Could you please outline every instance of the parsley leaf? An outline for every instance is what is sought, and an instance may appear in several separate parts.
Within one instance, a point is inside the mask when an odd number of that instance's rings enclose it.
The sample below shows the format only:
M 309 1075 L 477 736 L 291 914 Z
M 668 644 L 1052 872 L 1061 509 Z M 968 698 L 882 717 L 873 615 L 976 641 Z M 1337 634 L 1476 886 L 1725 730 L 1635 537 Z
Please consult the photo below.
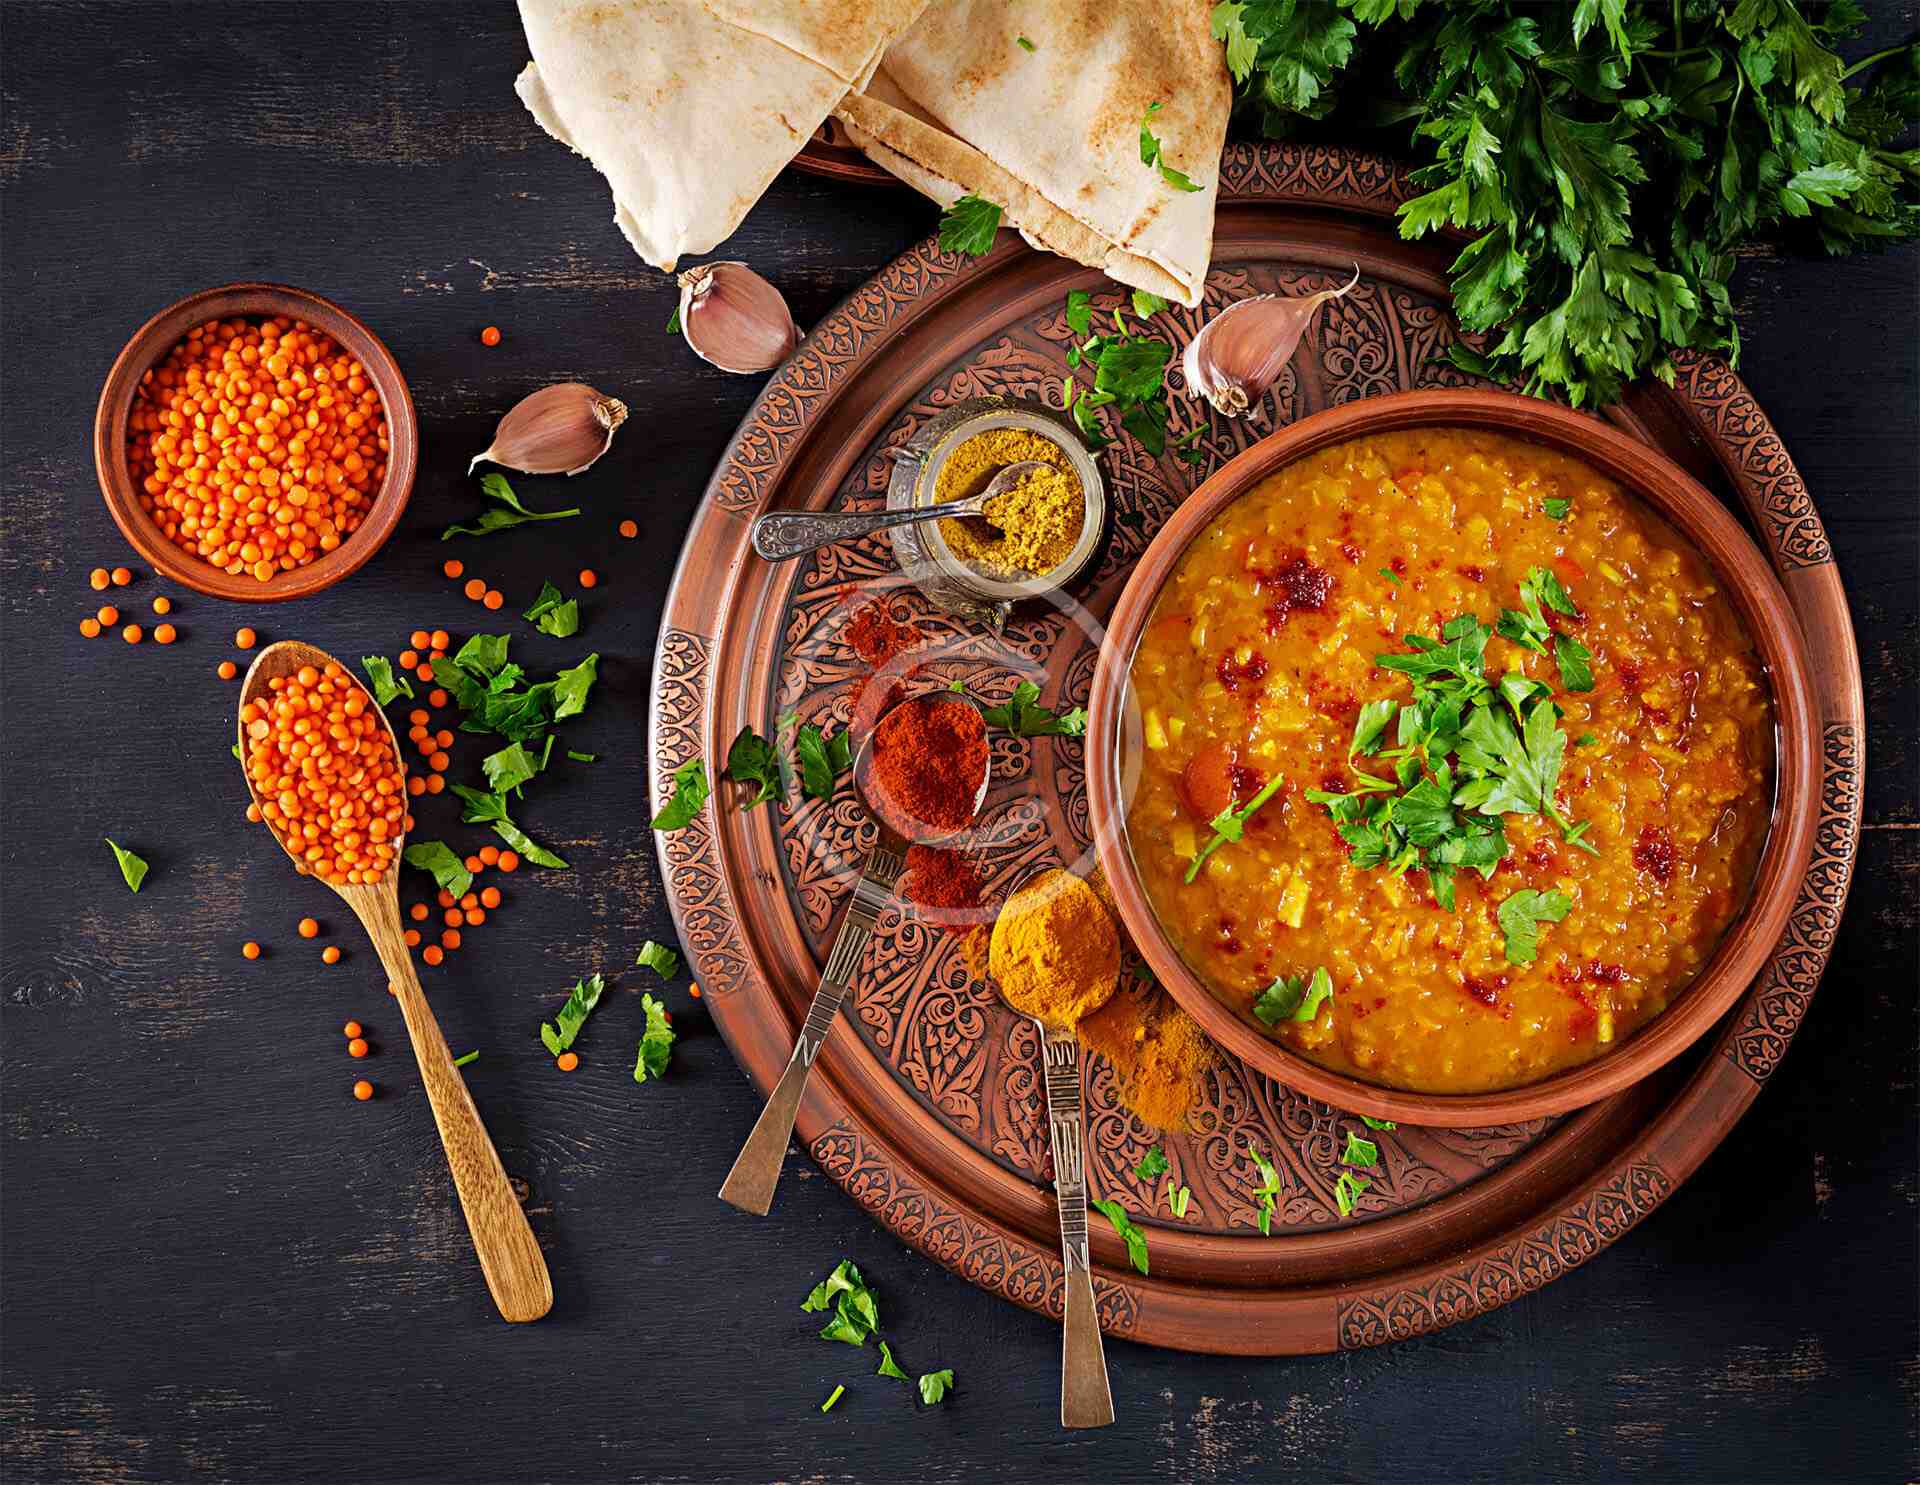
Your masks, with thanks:
M 392 662 L 383 656 L 367 656 L 362 658 L 361 663 L 372 684 L 372 693 L 377 704 L 384 707 L 403 694 L 411 700 L 414 695 L 411 684 L 404 676 L 396 677 Z
M 645 1020 L 645 1029 L 640 1040 L 633 1078 L 637 1084 L 661 1078 L 666 1070 L 675 1038 L 675 1034 L 663 1004 L 650 993 L 642 993 L 642 1004 Z
M 917 1386 L 923 1403 L 930 1406 L 942 1401 L 947 1391 L 954 1385 L 954 1372 L 949 1368 L 921 1375 L 918 1379 Z
M 1346 1142 L 1341 1158 L 1344 1163 L 1355 1166 L 1372 1167 L 1378 1164 L 1378 1148 L 1375 1143 L 1360 1136 L 1349 1129 L 1346 1133 Z
M 1256 1203 L 1256 1222 L 1262 1235 L 1269 1235 L 1277 1196 L 1281 1189 L 1281 1180 L 1274 1164 L 1249 1142 L 1248 1152 L 1260 1178 L 1251 1190 Z
M 1269 1027 L 1284 1021 L 1310 1022 L 1317 1016 L 1320 1006 L 1334 993 L 1330 976 L 1324 967 L 1316 966 L 1310 976 L 1277 977 L 1257 998 L 1253 1006 L 1254 1015 Z
M 1157 1146 L 1148 1151 L 1138 1163 L 1135 1169 L 1136 1178 L 1144 1182 L 1154 1182 L 1171 1167 L 1161 1147 Z
M 1591 652 L 1582 644 L 1569 636 L 1556 636 L 1554 647 L 1554 657 L 1559 669 L 1563 688 L 1572 693 L 1584 693 L 1593 691 L 1595 682 L 1591 666 Z
M 832 1391 L 820 1405 L 818 1410 L 824 1414 L 835 1406 L 845 1392 L 845 1384 L 837 1384 Z
M 541 632 L 557 638 L 571 637 L 577 632 L 579 624 L 577 599 L 564 599 L 560 590 L 550 581 L 545 581 L 536 602 L 523 614 L 523 618 L 534 623 Z
M 1141 319 L 1164 311 L 1169 307 L 1170 301 L 1163 297 L 1143 289 L 1135 288 L 1130 295 L 1134 314 Z
M 1572 904 L 1570 898 L 1562 892 L 1523 889 L 1510 894 L 1497 908 L 1497 920 L 1505 936 L 1505 952 L 1508 963 L 1516 965 L 1529 965 L 1536 959 L 1540 922 L 1561 922 L 1569 914 Z
M 1236 843 L 1242 839 L 1245 822 L 1276 794 L 1285 780 L 1278 774 L 1269 779 L 1245 806 L 1224 810 L 1212 820 L 1213 836 L 1196 856 L 1185 874 L 1184 881 L 1190 885 L 1209 856 L 1223 844 Z
M 1084 708 L 1076 707 L 1063 711 L 1055 711 L 1038 704 L 1039 686 L 1023 679 L 1017 684 L 1007 703 L 982 708 L 982 716 L 988 725 L 1004 730 L 1017 737 L 1052 736 L 1084 736 L 1088 715 Z
M 1165 105 L 1157 100 L 1148 106 L 1141 122 L 1139 143 L 1142 162 L 1158 168 L 1163 179 L 1174 188 L 1183 192 L 1196 192 L 1203 189 L 1183 173 L 1165 162 L 1161 142 L 1150 130 L 1151 118 Z
M 664 980 L 671 980 L 679 973 L 681 960 L 675 949 L 648 939 L 643 944 L 635 961 L 638 966 L 650 968 Z
M 1024 35 L 1020 35 L 1015 38 L 1017 44 L 1025 51 L 1029 53 L 1034 53 L 1037 49 L 1034 43 Z
M 815 724 L 805 724 L 798 728 L 794 739 L 795 753 L 799 765 L 803 798 L 830 799 L 835 791 L 837 779 L 852 768 L 852 747 L 850 733 L 844 728 L 830 739 Z
M 456 1068 L 460 1068 L 477 1060 L 481 1053 L 476 1049 L 454 1059 L 452 1065 Z
M 406 864 L 427 872 L 433 876 L 438 886 L 456 898 L 463 897 L 472 887 L 472 875 L 465 866 L 462 858 L 441 840 L 417 842 L 405 848 L 402 858 Z
M 545 754 L 538 759 L 528 752 L 523 744 L 518 741 L 482 759 L 482 770 L 489 787 L 494 793 L 503 795 L 510 790 L 519 790 L 545 767 Z M 546 752 L 550 754 L 552 738 L 549 733 Z
M 1356 1210 L 1359 1198 L 1371 1184 L 1370 1180 L 1350 1170 L 1341 1170 L 1334 1187 L 1336 1206 L 1341 1216 L 1348 1217 Z
M 652 819 L 649 827 L 656 831 L 670 831 L 680 829 L 691 823 L 709 797 L 710 789 L 703 758 L 693 757 L 682 764 L 674 771 L 674 789 L 668 801 Z
M 971 194 L 957 200 L 943 211 L 938 223 L 938 245 L 944 251 L 980 257 L 992 249 L 1002 215 L 1002 208 Z
M 134 852 L 124 849 L 110 838 L 103 838 L 113 852 L 124 880 L 130 891 L 137 893 L 149 869 L 149 864 Z
M 1565 520 L 1570 513 L 1572 506 L 1572 500 L 1564 498 L 1547 498 L 1542 500 L 1542 509 L 1547 516 L 1556 521 Z
M 1103 1214 L 1126 1245 L 1129 1260 L 1133 1267 L 1143 1275 L 1147 1275 L 1149 1271 L 1148 1251 L 1146 1237 L 1134 1224 L 1120 1203 L 1112 1200 L 1091 1199 L 1089 1205 Z
M 553 1023 L 541 1023 L 539 1036 L 549 1052 L 556 1056 L 570 1048 L 588 1017 L 597 1005 L 606 988 L 603 977 L 597 973 L 589 979 L 577 980 Z
M 878 1328 L 877 1298 L 850 1260 L 843 1260 L 824 1281 L 815 1286 L 801 1306 L 803 1311 L 818 1312 L 832 1309 L 832 1317 L 820 1333 L 820 1337 L 860 1347 Z
M 1191 1197 L 1190 1187 L 1182 1185 L 1175 1188 L 1170 1184 L 1167 1194 L 1170 1212 L 1176 1218 L 1184 1218 L 1187 1213 Z
M 1366 1115 L 1361 1115 L 1362 1123 L 1372 1129 L 1382 1131 L 1391 1131 L 1396 1129 L 1397 1125 L 1394 1121 L 1377 1119 Z
M 523 504 L 505 477 L 497 472 L 490 472 L 480 477 L 482 495 L 494 503 L 484 508 L 476 521 L 470 524 L 457 524 L 447 527 L 442 534 L 442 541 L 457 535 L 484 535 L 536 521 L 554 520 L 580 515 L 578 507 L 552 512 L 532 511 Z
M 451 790 L 464 801 L 463 821 L 467 823 L 489 823 L 497 835 L 527 861 L 533 864 L 556 869 L 568 869 L 568 862 L 532 839 L 511 819 L 503 795 L 477 790 L 467 786 L 453 785 Z
M 1395 717 L 1400 707 L 1392 698 L 1382 698 L 1363 705 L 1356 720 L 1349 750 L 1349 758 L 1370 755 L 1379 751 L 1387 723 Z
M 755 787 L 755 793 L 741 800 L 739 807 L 745 811 L 769 800 L 784 799 L 784 787 L 774 746 L 748 726 L 743 726 L 730 747 L 722 777 L 736 783 Z
M 895 1378 L 905 1382 L 911 1382 L 911 1378 L 895 1362 L 887 1342 L 880 1340 L 879 1345 L 881 1360 L 875 1374 Z

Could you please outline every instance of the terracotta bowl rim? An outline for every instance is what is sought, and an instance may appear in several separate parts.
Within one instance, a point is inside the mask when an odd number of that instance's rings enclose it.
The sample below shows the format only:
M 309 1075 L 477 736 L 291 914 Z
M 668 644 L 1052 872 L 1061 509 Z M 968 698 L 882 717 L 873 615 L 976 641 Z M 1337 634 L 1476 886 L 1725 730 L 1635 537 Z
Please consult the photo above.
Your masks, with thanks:
M 1685 1051 L 1733 1007 L 1765 964 L 1785 926 L 1809 862 L 1819 807 L 1818 724 L 1804 640 L 1789 601 L 1753 540 L 1715 496 L 1662 454 L 1589 416 L 1532 398 L 1485 390 L 1403 391 L 1311 414 L 1242 451 L 1188 496 L 1138 560 L 1113 609 L 1090 691 L 1086 755 L 1095 847 L 1122 921 L 1161 982 L 1216 1043 L 1268 1077 L 1343 1110 L 1430 1127 L 1481 1127 L 1539 1119 L 1581 1108 L 1637 1082 Z M 1699 975 L 1663 1013 L 1608 1054 L 1523 1087 L 1484 1093 L 1438 1094 L 1395 1090 L 1319 1066 L 1257 1032 L 1221 1003 L 1186 965 L 1150 907 L 1128 846 L 1121 774 L 1121 732 L 1130 663 L 1152 605 L 1181 555 L 1211 520 L 1261 479 L 1308 454 L 1369 433 L 1442 426 L 1488 429 L 1555 447 L 1593 464 L 1668 521 L 1706 558 L 1731 597 L 1766 669 L 1775 705 L 1775 791 L 1770 824 L 1748 901 Z
M 237 602 L 272 603 L 304 598 L 335 584 L 363 566 L 391 536 L 408 504 L 418 467 L 419 445 L 417 415 L 405 377 L 384 342 L 355 314 L 322 295 L 290 285 L 259 281 L 240 281 L 204 289 L 173 302 L 155 313 L 128 338 L 104 381 L 96 411 L 93 442 L 97 479 L 111 516 L 124 537 L 160 576 L 206 595 Z M 141 504 L 125 458 L 125 429 L 139 380 L 195 325 L 216 317 L 285 315 L 307 321 L 333 337 L 366 368 L 382 398 L 388 426 L 389 450 L 385 478 L 360 526 L 332 552 L 263 584 L 246 574 L 230 575 L 170 542 Z

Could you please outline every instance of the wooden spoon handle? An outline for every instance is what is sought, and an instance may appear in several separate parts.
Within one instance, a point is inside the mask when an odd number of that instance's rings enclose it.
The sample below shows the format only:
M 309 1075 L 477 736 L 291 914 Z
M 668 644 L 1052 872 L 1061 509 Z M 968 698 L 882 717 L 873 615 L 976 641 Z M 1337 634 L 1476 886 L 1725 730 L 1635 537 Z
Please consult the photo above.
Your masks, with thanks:
M 424 996 L 404 941 L 397 901 L 385 894 L 377 903 L 355 903 L 395 990 L 486 1284 L 502 1316 L 510 1322 L 534 1321 L 549 1313 L 554 1297 L 544 1258 L 467 1087 Z

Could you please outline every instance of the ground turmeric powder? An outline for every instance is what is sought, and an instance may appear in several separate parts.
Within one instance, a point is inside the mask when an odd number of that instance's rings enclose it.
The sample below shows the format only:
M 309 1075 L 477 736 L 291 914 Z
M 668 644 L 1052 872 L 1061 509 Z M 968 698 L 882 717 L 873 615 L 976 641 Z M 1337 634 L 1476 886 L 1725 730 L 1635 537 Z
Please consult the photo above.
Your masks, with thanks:
M 1057 1028 L 1071 1030 L 1112 996 L 1119 975 L 1119 943 L 1114 921 L 1088 884 L 1067 872 L 1055 869 L 1040 872 L 1009 898 L 993 926 L 988 965 L 1004 997 L 1015 1009 Z
M 980 433 L 964 441 L 943 461 L 936 482 L 935 499 L 943 503 L 967 498 L 980 492 L 1000 469 L 1023 461 L 1039 461 L 1052 467 L 1033 473 L 989 503 L 984 520 L 978 516 L 941 521 L 940 530 L 955 558 L 1002 572 L 1044 575 L 1064 563 L 1081 536 L 1085 520 L 1085 495 L 1060 446 L 1032 430 L 1007 427 Z

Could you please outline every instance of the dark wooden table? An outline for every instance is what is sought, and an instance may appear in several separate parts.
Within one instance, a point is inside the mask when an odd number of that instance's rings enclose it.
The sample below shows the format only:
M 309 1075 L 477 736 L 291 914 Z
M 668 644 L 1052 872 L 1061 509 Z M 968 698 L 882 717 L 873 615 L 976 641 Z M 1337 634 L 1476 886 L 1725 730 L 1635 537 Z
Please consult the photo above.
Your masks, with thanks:
M 1738 276 L 1748 378 L 1792 448 L 1824 515 L 1854 602 L 1871 710 L 1866 834 L 1852 905 L 1827 981 L 1783 1068 L 1717 1155 L 1657 1214 L 1593 1264 L 1492 1316 L 1404 1346 L 1336 1357 L 1244 1362 L 1109 1345 L 1118 1424 L 1071 1437 L 1056 1427 L 1058 1331 L 911 1254 L 795 1155 L 772 1220 L 748 1220 L 713 1197 L 758 1104 L 681 980 L 667 992 L 683 1037 L 664 1085 L 630 1080 L 637 945 L 670 932 L 646 818 L 644 713 L 656 620 L 677 550 L 706 476 L 760 382 L 710 371 L 663 331 L 674 292 L 623 244 L 600 179 L 537 131 L 510 91 L 525 48 L 508 5 L 6 5 L 0 9 L 3 356 L 4 821 L 0 1455 L 10 1480 L 308 1481 L 1545 1479 L 1904 1480 L 1916 1475 L 1916 1113 L 1916 484 L 1916 251 L 1828 262 L 1757 253 Z M 584 518 L 467 546 L 463 555 L 523 607 L 543 579 L 598 568 L 580 642 L 514 640 L 539 662 L 597 648 L 604 680 L 570 743 L 602 757 L 537 786 L 522 815 L 575 869 L 509 879 L 510 903 L 429 983 L 510 1171 L 524 1177 L 559 1299 L 548 1321 L 509 1329 L 488 1305 L 384 977 L 328 892 L 292 875 L 262 832 L 248 828 L 228 746 L 235 689 L 212 674 L 241 621 L 350 655 L 396 651 L 416 625 L 473 632 L 478 614 L 439 573 L 439 528 L 473 504 L 463 464 L 518 395 L 566 377 L 624 396 L 634 413 L 607 460 L 563 490 L 589 507 Z M 423 422 L 424 468 L 401 532 L 348 586 L 290 607 L 240 608 L 178 592 L 173 648 L 80 638 L 90 567 L 129 560 L 96 492 L 88 439 L 98 384 L 126 333 L 165 301 L 210 284 L 255 276 L 313 287 L 363 314 L 408 372 Z M 726 250 L 771 273 L 808 324 L 932 224 L 919 198 L 786 174 Z M 818 1341 L 797 1301 L 843 1255 L 874 1280 L 909 1368 L 953 1367 L 958 1389 L 940 1409 L 916 1409 L 865 1353 Z M 559 1075 L 533 1035 L 577 975 L 601 969 L 622 987 L 575 1075 Z M 100 837 L 111 834 L 153 861 L 146 889 L 129 896 Z M 293 925 L 311 911 L 348 950 L 331 969 Z M 350 1063 L 338 1028 L 351 1015 L 369 1024 L 376 1055 Z M 114 598 L 144 614 L 157 585 L 146 575 Z M 436 800 L 420 833 L 442 835 L 455 817 Z M 347 1093 L 363 1072 L 384 1090 L 369 1106 Z M 1879 45 L 1913 23 L 1883 16 Z

